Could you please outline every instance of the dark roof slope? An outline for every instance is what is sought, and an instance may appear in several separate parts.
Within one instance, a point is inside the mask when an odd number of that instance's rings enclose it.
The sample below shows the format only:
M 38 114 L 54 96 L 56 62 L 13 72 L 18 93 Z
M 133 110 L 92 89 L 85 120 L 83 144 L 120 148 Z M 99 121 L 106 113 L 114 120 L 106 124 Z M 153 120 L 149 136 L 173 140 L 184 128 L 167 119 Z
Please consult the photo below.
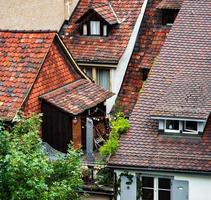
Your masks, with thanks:
M 182 4 L 183 0 L 162 0 L 161 2 L 157 7 L 157 8 L 162 9 L 180 9 Z
M 170 30 L 171 26 L 162 26 L 161 19 L 161 13 L 159 9 L 156 9 L 157 5 L 162 1 L 160 0 L 149 0 L 139 33 L 133 52 L 132 56 L 125 75 L 120 91 L 118 95 L 117 104 L 122 106 L 121 108 L 128 117 L 131 113 L 138 99 L 140 90 L 143 84 L 143 75 L 144 69 L 149 69 L 154 65 L 155 60 L 159 53 Z
M 194 85 L 194 82 L 205 81 L 210 85 L 211 77 L 210 54 L 211 18 L 210 14 L 211 2 L 206 0 L 185 0 L 180 11 L 177 19 L 162 49 L 157 62 L 151 71 L 150 76 L 145 86 L 144 90 L 137 103 L 134 109 L 130 120 L 131 124 L 131 128 L 127 134 L 122 136 L 120 143 L 120 147 L 118 151 L 110 160 L 110 165 L 130 166 L 148 169 L 178 170 L 182 170 L 207 172 L 211 172 L 211 118 L 209 118 L 204 134 L 201 138 L 179 137 L 166 136 L 158 134 L 158 121 L 151 118 L 151 113 L 166 94 L 171 90 L 172 84 L 176 84 L 177 90 L 182 92 L 177 94 L 183 97 L 183 84 L 177 85 L 179 79 L 181 83 L 189 82 Z M 206 98 L 201 100 L 203 106 L 207 113 L 211 111 L 211 102 Z M 199 90 L 205 92 L 211 100 L 211 93 L 203 83 L 199 86 L 204 88 Z M 193 89 L 192 96 L 195 92 Z
M 136 21 L 141 10 L 142 6 L 144 0 L 123 0 L 119 1 L 113 0 L 91 0 L 93 1 L 85 0 L 80 0 L 79 4 L 75 10 L 69 22 L 68 27 L 64 31 L 64 41 L 67 46 L 72 53 L 74 58 L 78 61 L 89 62 L 93 62 L 118 63 L 119 60 L 126 48 L 128 43 Z M 100 5 L 104 4 L 111 5 L 120 22 L 118 25 L 113 26 L 110 33 L 108 37 L 96 37 L 82 36 L 80 35 L 79 26 L 76 22 L 84 13 L 88 9 L 93 6 Z
M 65 111 L 74 115 L 77 115 L 92 107 L 93 107 L 103 102 L 107 99 L 113 96 L 113 93 L 106 91 L 101 87 L 90 81 L 84 79 L 80 79 L 65 86 L 55 90 L 51 92 L 41 96 L 41 99 L 43 99 L 48 102 L 60 108 Z
M 0 118 L 7 120 L 13 119 L 17 111 L 21 106 L 32 85 L 40 67 L 50 47 L 56 32 L 26 32 L 4 31 L 0 31 L 0 90 Z

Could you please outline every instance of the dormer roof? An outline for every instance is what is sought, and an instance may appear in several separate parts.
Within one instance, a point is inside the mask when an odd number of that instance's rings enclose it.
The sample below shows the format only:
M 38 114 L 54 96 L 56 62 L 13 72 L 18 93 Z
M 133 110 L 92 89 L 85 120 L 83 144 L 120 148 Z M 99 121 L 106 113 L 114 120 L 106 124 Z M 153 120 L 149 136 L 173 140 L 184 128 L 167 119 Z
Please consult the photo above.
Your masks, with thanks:
M 113 64 L 117 64 L 122 56 L 126 49 L 132 34 L 135 25 L 142 8 L 144 0 L 132 0 L 134 1 L 123 0 L 119 1 L 115 0 L 91 0 L 91 4 L 89 0 L 80 0 L 69 21 L 68 26 L 64 29 L 62 37 L 64 42 L 73 55 L 74 59 L 79 62 L 100 63 Z M 111 28 L 107 37 L 89 37 L 81 35 L 79 25 L 75 23 L 91 8 L 94 7 L 97 12 L 100 13 L 103 18 L 113 24 L 117 22 L 117 18 L 121 22 Z M 115 19 L 115 13 L 118 16 Z M 113 8 L 114 12 L 111 12 Z
M 183 0 L 162 0 L 157 7 L 159 9 L 180 9 L 182 4 Z
M 108 24 L 113 25 L 118 23 L 118 18 L 111 4 L 112 3 L 102 3 L 100 4 L 92 5 L 92 6 L 88 8 L 84 14 L 75 22 L 78 23 L 79 23 L 85 19 L 87 19 L 85 18 L 89 16 L 94 12 L 95 12 L 105 20 Z

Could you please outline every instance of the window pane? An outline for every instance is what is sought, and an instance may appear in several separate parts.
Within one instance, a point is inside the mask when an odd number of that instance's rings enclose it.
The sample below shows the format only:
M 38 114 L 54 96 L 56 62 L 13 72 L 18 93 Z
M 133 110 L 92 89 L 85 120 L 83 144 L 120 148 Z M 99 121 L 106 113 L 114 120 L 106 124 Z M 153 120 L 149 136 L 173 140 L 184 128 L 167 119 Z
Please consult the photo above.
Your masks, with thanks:
M 98 76 L 98 84 L 104 88 L 104 89 L 109 90 L 110 90 L 110 70 L 100 69 L 98 69 L 98 74 L 97 72 Z
M 85 71 L 87 75 L 91 78 L 93 78 L 92 73 L 92 68 L 86 68 Z
M 185 131 L 197 131 L 197 122 L 190 121 L 186 121 L 185 124 Z
M 83 35 L 87 35 L 87 24 L 84 24 L 83 27 Z
M 103 28 L 103 36 L 107 36 L 107 25 L 104 25 Z
M 159 190 L 158 196 L 158 200 L 170 200 L 170 191 L 167 191 Z
M 166 129 L 173 130 L 179 130 L 179 121 L 177 120 L 166 120 Z
M 91 35 L 100 35 L 100 21 L 91 21 L 90 24 L 91 28 L 90 26 L 91 31 Z
M 159 189 L 170 189 L 171 187 L 171 180 L 166 178 L 159 178 L 158 181 L 158 185 Z
M 142 189 L 142 200 L 154 200 L 154 190 L 152 189 Z
M 152 177 L 142 177 L 142 187 L 147 187 L 154 188 L 154 178 Z

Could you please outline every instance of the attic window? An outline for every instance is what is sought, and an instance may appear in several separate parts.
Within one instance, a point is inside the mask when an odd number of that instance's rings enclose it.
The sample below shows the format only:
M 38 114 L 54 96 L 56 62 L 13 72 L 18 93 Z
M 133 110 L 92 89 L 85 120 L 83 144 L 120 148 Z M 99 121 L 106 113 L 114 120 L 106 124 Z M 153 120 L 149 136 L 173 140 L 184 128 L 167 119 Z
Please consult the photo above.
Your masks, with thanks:
M 159 131 L 166 133 L 187 134 L 199 134 L 203 133 L 206 121 L 197 121 L 185 120 L 163 119 L 159 119 Z
M 169 26 L 173 25 L 174 22 L 176 18 L 179 11 L 179 9 L 162 9 L 162 25 L 171 25 Z
M 198 131 L 197 126 L 197 122 L 191 121 L 185 121 L 184 124 L 184 130 L 183 131 L 187 133 L 196 133 Z
M 88 34 L 87 25 L 88 24 L 83 24 L 83 35 L 87 35 Z
M 93 35 L 100 35 L 100 21 L 90 21 L 90 34 Z

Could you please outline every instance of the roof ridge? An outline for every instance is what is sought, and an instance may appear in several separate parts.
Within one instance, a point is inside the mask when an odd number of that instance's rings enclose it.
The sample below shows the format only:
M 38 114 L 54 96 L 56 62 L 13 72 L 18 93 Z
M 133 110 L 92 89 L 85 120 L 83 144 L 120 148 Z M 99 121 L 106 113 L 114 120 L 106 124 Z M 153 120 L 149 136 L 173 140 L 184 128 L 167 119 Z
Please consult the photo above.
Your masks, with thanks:
M 42 29 L 38 30 L 23 30 L 19 29 L 21 30 L 13 29 L 0 29 L 0 32 L 7 32 L 22 33 L 57 33 L 57 31 L 55 30 L 45 29 L 47 30 L 40 30 Z

